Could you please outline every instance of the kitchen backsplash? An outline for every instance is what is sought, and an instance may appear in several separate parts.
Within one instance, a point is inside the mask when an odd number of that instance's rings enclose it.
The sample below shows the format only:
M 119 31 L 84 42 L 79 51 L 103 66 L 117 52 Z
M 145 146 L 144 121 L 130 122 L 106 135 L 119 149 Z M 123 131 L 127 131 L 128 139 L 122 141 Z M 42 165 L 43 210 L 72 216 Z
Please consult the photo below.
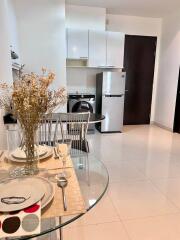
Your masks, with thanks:
M 103 71 L 102 70 L 102 69 L 83 68 L 83 67 L 81 68 L 67 68 L 67 89 L 69 93 L 74 93 L 78 92 L 83 93 L 95 93 L 96 85 L 96 74 Z

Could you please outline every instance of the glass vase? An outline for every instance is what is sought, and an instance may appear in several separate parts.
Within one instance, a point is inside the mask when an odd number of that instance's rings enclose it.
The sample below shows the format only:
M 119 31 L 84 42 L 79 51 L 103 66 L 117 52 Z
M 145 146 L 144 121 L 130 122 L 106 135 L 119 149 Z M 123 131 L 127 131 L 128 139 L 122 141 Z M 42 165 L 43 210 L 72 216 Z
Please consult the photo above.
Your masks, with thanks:
M 9 173 L 11 177 L 15 177 L 26 176 L 35 175 L 39 173 L 38 163 L 39 161 L 38 146 L 39 148 L 37 130 L 36 128 L 22 129 L 21 127 L 21 142 L 19 146 L 19 148 L 23 151 L 24 151 L 26 157 L 24 166 L 20 167 L 11 168 Z
M 38 137 L 37 130 L 35 129 L 24 129 L 23 132 L 23 139 L 22 143 L 24 145 L 22 146 L 24 151 L 26 155 L 26 162 L 24 167 L 24 171 L 25 175 L 33 175 L 38 174 L 39 171 L 38 166 L 39 157 L 38 154 L 38 145 L 39 147 L 38 141 Z

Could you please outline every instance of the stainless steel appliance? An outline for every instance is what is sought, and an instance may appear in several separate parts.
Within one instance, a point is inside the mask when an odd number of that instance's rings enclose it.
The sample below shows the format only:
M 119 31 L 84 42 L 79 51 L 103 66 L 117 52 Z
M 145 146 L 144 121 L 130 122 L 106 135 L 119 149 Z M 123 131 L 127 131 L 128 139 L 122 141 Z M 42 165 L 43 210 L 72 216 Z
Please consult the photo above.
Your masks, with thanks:
M 95 113 L 95 94 L 83 93 L 79 94 L 69 94 L 68 101 L 68 112 L 86 112 L 88 111 L 92 113 Z M 93 124 L 89 124 L 88 132 L 92 132 L 93 133 L 95 129 L 95 125 Z
M 124 104 L 125 82 L 125 76 L 126 76 L 125 72 L 103 72 L 96 75 L 96 113 L 101 114 L 105 116 L 105 120 L 100 123 L 97 124 L 96 127 L 100 132 L 122 132 L 123 122 Z

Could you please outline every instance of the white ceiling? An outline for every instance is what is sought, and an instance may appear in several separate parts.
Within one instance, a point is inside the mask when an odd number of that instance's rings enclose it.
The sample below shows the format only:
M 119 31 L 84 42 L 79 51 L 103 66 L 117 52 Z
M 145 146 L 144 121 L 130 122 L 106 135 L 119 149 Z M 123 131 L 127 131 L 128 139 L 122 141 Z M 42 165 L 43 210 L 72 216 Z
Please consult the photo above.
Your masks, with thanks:
M 175 11 L 180 10 L 180 0 L 66 0 L 66 3 L 69 4 L 87 6 L 93 6 L 107 8 L 107 13 L 114 14 L 121 14 L 138 16 L 153 17 L 162 17 L 166 15 L 171 14 Z

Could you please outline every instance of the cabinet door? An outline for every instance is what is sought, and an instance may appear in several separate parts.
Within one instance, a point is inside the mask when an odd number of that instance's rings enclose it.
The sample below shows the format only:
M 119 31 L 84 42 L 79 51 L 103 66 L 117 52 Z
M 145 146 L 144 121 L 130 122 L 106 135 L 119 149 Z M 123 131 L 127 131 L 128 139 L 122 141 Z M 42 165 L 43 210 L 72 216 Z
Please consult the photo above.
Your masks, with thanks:
M 105 67 L 106 65 L 106 33 L 107 32 L 103 31 L 90 30 L 89 33 L 89 66 L 92 67 Z
M 124 49 L 125 35 L 124 33 L 116 32 L 107 32 L 107 67 L 114 67 L 123 68 L 124 53 Z
M 88 57 L 88 30 L 83 30 L 71 29 L 67 29 L 67 58 L 70 59 L 87 59 Z

